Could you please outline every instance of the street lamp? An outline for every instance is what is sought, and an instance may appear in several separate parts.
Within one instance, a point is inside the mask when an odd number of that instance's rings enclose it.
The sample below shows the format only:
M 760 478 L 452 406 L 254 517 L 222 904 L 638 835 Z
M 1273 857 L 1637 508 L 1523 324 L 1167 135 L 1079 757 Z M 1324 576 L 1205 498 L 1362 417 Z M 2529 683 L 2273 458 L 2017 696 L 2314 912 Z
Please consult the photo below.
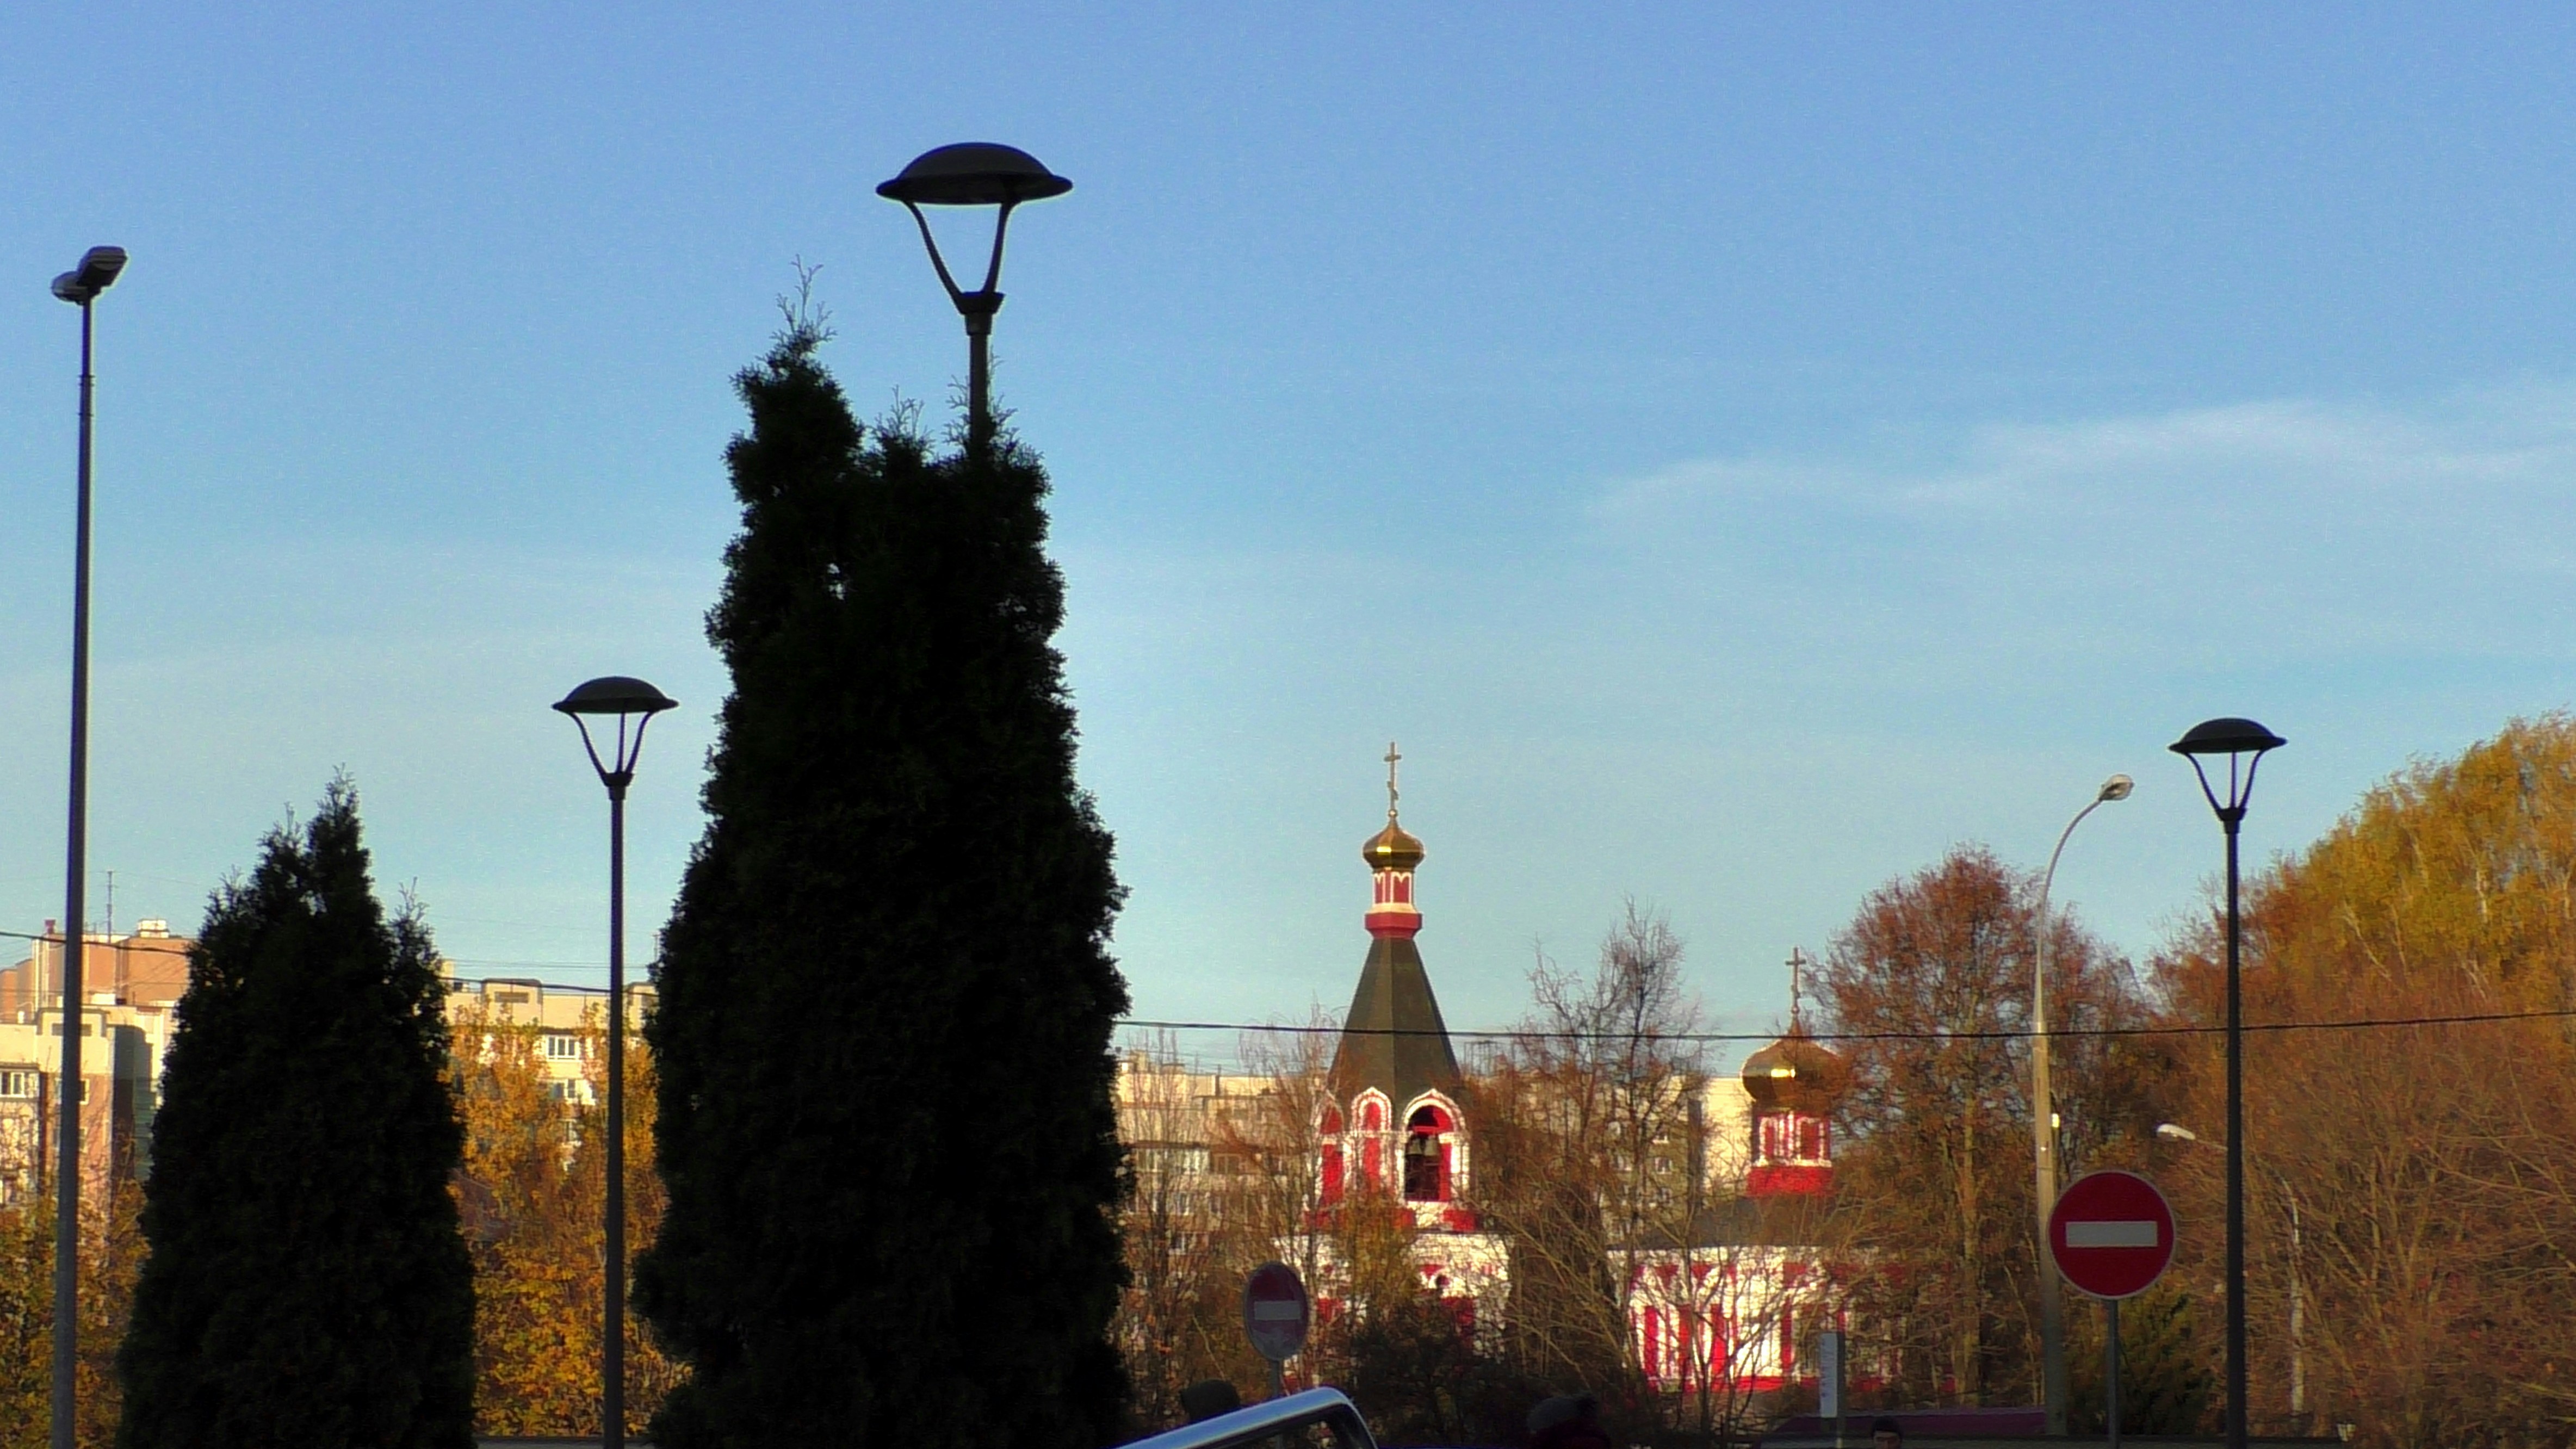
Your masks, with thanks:
M 591 762 L 608 792 L 611 816 L 609 965 L 604 1238 L 602 1380 L 602 1442 L 605 1449 L 622 1449 L 624 1428 L 623 1359 L 625 1292 L 623 1105 L 623 867 L 624 803 L 651 716 L 677 705 L 652 685 L 630 677 L 612 676 L 588 680 L 552 707 L 575 720 Z M 617 718 L 612 755 L 604 762 L 587 727 L 590 716 L 606 718 Z
M 2302 1267 L 2303 1247 L 2299 1198 L 2277 1166 L 2266 1166 L 2281 1193 L 2289 1230 L 2288 1278 L 2289 1298 L 2287 1321 L 2290 1356 L 2289 1408 L 2291 1412 L 2305 1427 L 2306 1405 L 2304 1358 L 2304 1291 Z M 2213 1147 L 2190 1128 L 2174 1122 L 2159 1123 L 2155 1130 L 2159 1138 L 2207 1148 Z
M 2066 1431 L 2067 1374 L 2065 1356 L 2062 1292 L 2058 1274 L 2048 1259 L 2048 1218 L 2057 1198 L 2056 1137 L 2051 1080 L 2050 1044 L 2045 989 L 2052 939 L 2049 916 L 2050 893 L 2059 859 L 2075 828 L 2100 805 L 2129 798 L 2135 783 L 2125 774 L 2113 774 L 2101 785 L 2096 796 L 2069 821 L 2053 851 L 2041 883 L 2036 918 L 2036 939 L 2032 1000 L 2033 1042 L 2033 1127 L 2040 1264 L 2043 1354 L 2043 1397 L 2049 1434 L 2062 1436 Z
M 2226 1343 L 2227 1405 L 2225 1431 L 2227 1449 L 2247 1449 L 2247 1392 L 2241 988 L 2241 930 L 2239 888 L 2239 834 L 2261 756 L 2287 742 L 2253 720 L 2229 717 L 2209 720 L 2193 727 L 2169 749 L 2190 759 L 2204 793 L 2223 828 L 2226 845 L 2226 1254 L 2227 1320 Z M 2223 800 L 2212 784 L 2206 762 L 2218 755 L 2227 756 L 2227 791 Z
M 974 142 L 943 146 L 917 156 L 898 176 L 877 186 L 877 194 L 905 205 L 915 220 L 936 271 L 963 320 L 970 344 L 969 403 L 969 441 L 978 450 L 989 440 L 989 339 L 993 319 L 1005 297 L 997 290 L 1008 223 L 1013 209 L 1024 202 L 1055 197 L 1072 190 L 1072 181 L 1053 173 L 1028 153 L 1006 145 Z M 998 211 L 988 269 L 980 289 L 961 290 L 947 267 L 920 207 L 925 206 L 996 206 Z
M 88 731 L 89 635 L 92 517 L 92 428 L 93 424 L 92 303 L 118 278 L 128 259 L 122 247 L 90 247 L 76 268 L 53 279 L 52 294 L 81 311 L 81 362 L 79 379 L 75 563 L 69 764 L 66 897 L 60 998 L 63 1007 L 53 1302 L 50 1444 L 56 1449 L 75 1449 L 78 1340 L 77 1228 L 80 1191 L 81 1008 L 84 996 L 83 939 Z

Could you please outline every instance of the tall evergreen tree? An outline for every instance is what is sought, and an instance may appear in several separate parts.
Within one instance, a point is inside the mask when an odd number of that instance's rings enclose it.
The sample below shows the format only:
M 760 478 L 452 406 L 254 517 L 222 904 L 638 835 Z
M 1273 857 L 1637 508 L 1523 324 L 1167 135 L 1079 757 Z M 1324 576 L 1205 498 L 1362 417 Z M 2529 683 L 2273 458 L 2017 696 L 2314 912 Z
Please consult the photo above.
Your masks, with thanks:
M 639 1263 L 637 1301 L 692 1372 L 655 1424 L 665 1446 L 824 1444 L 1090 1449 L 1113 1434 L 1123 1387 L 1106 1331 L 1123 1278 L 1112 1214 L 1123 1177 L 1111 1100 L 1111 1027 L 1127 998 L 1105 945 L 1118 899 L 1109 838 L 1074 778 L 1074 717 L 1051 638 L 1062 617 L 1062 580 L 1044 555 L 1043 470 L 1011 440 L 938 457 L 903 419 L 864 431 L 815 354 L 819 329 L 796 318 L 764 361 L 736 379 L 751 422 L 726 455 L 745 517 L 708 630 L 733 673 L 704 799 L 710 818 L 663 942 L 658 1007 L 646 1030 L 661 1072 L 659 1144 L 670 1201 L 658 1241 Z
M 394 1446 L 459 1449 L 472 1443 L 472 1277 L 448 1181 L 460 1162 L 462 1132 L 444 1078 L 449 1042 L 430 934 L 411 911 L 388 920 L 373 891 L 353 787 L 336 780 L 304 832 L 273 831 L 252 874 L 217 890 L 196 948 L 168 1054 L 142 1222 L 150 1246 L 119 1366 L 127 1383 L 120 1446 Z

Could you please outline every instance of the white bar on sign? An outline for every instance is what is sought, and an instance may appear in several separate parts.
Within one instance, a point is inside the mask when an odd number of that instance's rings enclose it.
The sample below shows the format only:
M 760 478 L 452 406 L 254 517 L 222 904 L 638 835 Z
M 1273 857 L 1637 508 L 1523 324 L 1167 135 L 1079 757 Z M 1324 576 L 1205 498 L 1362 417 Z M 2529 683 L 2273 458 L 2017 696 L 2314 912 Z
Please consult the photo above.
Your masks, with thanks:
M 1259 1300 L 1252 1305 L 1252 1316 L 1255 1321 L 1266 1322 L 1286 1321 L 1291 1322 L 1302 1320 L 1305 1316 L 1302 1304 L 1293 1301 L 1275 1300 Z
M 2152 1220 L 2126 1221 L 2073 1221 L 2066 1224 L 2066 1241 L 2070 1248 L 2154 1248 L 2159 1245 L 2159 1224 Z

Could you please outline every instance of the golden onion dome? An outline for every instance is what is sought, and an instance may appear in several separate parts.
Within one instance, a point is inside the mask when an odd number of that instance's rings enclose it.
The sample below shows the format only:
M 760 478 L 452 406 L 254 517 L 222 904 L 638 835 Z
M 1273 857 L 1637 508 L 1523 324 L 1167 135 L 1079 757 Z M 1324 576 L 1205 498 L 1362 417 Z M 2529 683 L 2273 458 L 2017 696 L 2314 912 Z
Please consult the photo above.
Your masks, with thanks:
M 1422 841 L 1401 828 L 1391 812 L 1386 827 L 1363 844 L 1363 860 L 1374 870 L 1389 869 L 1410 871 L 1419 866 L 1426 854 Z
M 1747 1093 L 1759 1109 L 1821 1115 L 1830 1113 L 1848 1083 L 1848 1069 L 1841 1056 L 1797 1030 L 1791 1034 L 1752 1054 L 1744 1063 L 1741 1076 Z

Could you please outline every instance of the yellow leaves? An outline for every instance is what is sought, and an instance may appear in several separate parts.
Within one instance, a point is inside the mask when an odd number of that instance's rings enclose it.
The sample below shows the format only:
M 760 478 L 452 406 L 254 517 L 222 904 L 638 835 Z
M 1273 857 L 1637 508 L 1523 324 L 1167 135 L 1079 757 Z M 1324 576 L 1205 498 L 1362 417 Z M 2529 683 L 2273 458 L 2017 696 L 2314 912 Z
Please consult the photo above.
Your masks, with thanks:
M 50 1423 L 53 1216 L 50 1197 L 30 1194 L 0 1211 L 0 1447 L 32 1449 L 47 1442 Z M 140 1192 L 136 1184 L 121 1178 L 112 1182 L 105 1204 L 93 1193 L 84 1201 L 80 1269 L 81 1355 L 76 1369 L 80 1414 L 78 1439 L 84 1449 L 107 1449 L 115 1435 L 122 1396 L 113 1362 L 130 1312 L 136 1273 L 143 1252 L 138 1223 Z
M 2377 788 L 2301 858 L 2273 872 L 2260 894 L 2265 961 L 2304 1002 L 2326 1005 L 2443 988 L 2495 1010 L 2555 1007 L 2576 969 L 2576 720 L 2553 714 L 2513 723 L 2452 761 L 2420 762 Z
M 605 1170 L 605 1061 L 603 1021 L 595 1010 L 583 1022 L 582 1070 L 589 1102 L 568 1104 L 555 1095 L 538 1025 L 502 1021 L 476 1007 L 456 1019 L 455 1086 L 466 1128 L 465 1163 L 455 1187 L 476 1272 L 477 1428 L 487 1434 L 574 1436 L 597 1433 L 603 1297 Z M 628 1262 L 654 1236 L 664 1203 L 652 1153 L 653 1085 L 648 1053 L 629 1035 L 624 1092 Z M 677 1369 L 629 1317 L 625 1348 L 629 1429 L 640 1430 L 676 1379 Z
M 2360 1441 L 2379 1444 L 2541 1440 L 2563 1427 L 2563 1403 L 2531 1386 L 2551 1379 L 2550 1356 L 2576 1332 L 2576 1278 L 2560 1245 L 2576 1233 L 2576 1055 L 2563 1021 L 2534 1020 L 2260 1034 L 2244 1046 L 2249 1259 L 2258 1412 L 2286 1410 L 2279 1385 L 2303 1382 L 2305 1405 L 2283 1427 L 2312 1431 L 2324 1405 L 2360 1424 Z M 2542 1011 L 2563 1007 L 2576 989 L 2576 720 L 2556 714 L 2516 722 L 2450 760 L 2419 762 L 2369 792 L 2322 840 L 2273 867 L 2247 898 L 2246 1019 L 2261 1025 Z M 2213 918 L 2162 964 L 2178 1014 L 2206 1023 L 2222 1013 L 2221 940 Z M 2211 1040 L 2177 1053 L 2176 1115 L 2206 1132 L 2224 1122 L 2219 1047 Z M 2175 1146 L 2160 1169 L 2187 1220 L 2209 1221 L 2223 1213 L 2218 1153 Z M 2216 1236 L 2185 1237 L 2185 1273 L 2215 1275 Z

